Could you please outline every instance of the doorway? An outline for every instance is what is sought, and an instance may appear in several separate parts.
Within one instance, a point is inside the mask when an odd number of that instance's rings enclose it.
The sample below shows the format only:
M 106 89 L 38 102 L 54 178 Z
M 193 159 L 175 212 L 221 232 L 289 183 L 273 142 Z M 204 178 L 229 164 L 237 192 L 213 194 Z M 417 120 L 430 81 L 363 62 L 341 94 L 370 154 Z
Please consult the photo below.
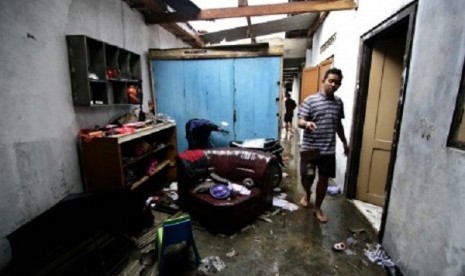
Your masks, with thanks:
M 346 196 L 378 207 L 382 210 L 382 215 L 379 219 L 380 228 L 379 235 L 381 240 L 388 208 L 389 196 L 402 117 L 403 105 L 403 100 L 405 96 L 411 43 L 413 35 L 414 17 L 416 9 L 416 4 L 412 4 L 387 20 L 362 37 L 361 46 L 362 51 L 359 69 L 358 84 L 358 90 L 356 94 L 352 136 L 352 153 L 348 162 L 347 185 Z

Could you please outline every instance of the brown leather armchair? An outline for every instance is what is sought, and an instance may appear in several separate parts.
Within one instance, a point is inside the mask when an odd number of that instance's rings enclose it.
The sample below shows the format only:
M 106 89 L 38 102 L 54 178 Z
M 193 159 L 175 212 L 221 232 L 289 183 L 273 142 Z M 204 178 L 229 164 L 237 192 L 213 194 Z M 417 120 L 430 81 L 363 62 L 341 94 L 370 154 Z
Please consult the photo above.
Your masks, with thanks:
M 179 205 L 210 232 L 232 233 L 243 227 L 272 206 L 274 182 L 278 178 L 277 174 L 281 172 L 277 158 L 272 154 L 256 150 L 237 148 L 217 148 L 202 150 L 187 150 L 177 156 L 178 189 L 179 195 Z M 247 178 L 251 178 L 254 183 L 250 195 L 236 195 L 226 199 L 216 199 L 208 193 L 195 193 L 194 188 L 212 173 L 213 173 L 234 183 L 240 183 Z

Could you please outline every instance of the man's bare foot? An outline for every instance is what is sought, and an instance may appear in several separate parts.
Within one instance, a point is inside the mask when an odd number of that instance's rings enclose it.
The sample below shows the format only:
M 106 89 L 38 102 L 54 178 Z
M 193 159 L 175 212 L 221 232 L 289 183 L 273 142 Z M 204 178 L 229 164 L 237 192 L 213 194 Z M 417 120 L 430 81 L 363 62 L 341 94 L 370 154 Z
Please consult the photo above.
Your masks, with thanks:
M 309 199 L 305 196 L 303 196 L 300 201 L 301 202 L 299 202 L 301 206 L 305 208 L 308 207 L 312 207 L 312 205 Z
M 306 196 L 303 196 L 300 201 L 300 205 L 302 205 L 304 207 L 308 207 L 308 198 L 307 200 Z
M 313 210 L 313 214 L 316 216 L 317 220 L 321 223 L 327 223 L 328 221 L 327 217 L 325 215 L 322 211 L 321 209 L 314 208 Z

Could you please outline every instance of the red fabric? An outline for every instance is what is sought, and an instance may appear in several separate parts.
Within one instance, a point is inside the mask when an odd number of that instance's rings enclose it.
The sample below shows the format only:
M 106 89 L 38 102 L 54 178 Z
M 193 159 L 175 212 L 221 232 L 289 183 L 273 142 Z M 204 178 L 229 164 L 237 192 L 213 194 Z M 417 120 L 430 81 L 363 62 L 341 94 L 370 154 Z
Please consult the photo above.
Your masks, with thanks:
M 179 157 L 184 160 L 186 160 L 190 162 L 193 162 L 198 160 L 203 157 L 204 157 L 204 150 L 187 150 L 179 154 Z

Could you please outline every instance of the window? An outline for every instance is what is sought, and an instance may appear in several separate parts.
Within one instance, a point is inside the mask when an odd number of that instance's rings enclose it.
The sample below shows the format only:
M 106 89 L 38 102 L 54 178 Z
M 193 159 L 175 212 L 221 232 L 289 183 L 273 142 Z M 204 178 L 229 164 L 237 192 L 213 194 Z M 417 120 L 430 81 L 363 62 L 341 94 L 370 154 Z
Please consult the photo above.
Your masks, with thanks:
M 465 66 L 462 71 L 462 77 L 461 81 L 456 105 L 449 138 L 448 145 L 454 147 L 456 147 L 465 150 L 465 111 L 464 113 L 465 107 Z

